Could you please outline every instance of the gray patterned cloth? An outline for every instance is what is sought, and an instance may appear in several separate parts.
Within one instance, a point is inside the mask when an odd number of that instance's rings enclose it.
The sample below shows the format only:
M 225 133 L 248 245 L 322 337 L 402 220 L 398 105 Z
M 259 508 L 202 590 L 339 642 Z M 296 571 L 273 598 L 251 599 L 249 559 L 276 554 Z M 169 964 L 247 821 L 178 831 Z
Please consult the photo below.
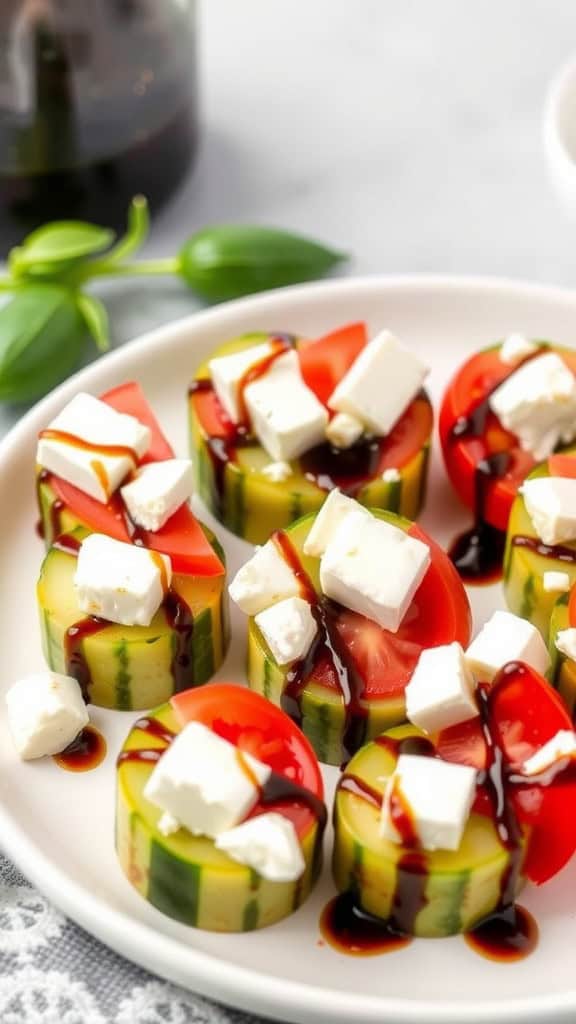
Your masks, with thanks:
M 159 979 L 136 967 L 104 946 L 57 911 L 47 899 L 30 886 L 14 866 L 0 854 L 0 1024 L 259 1024 L 256 1019 L 216 1005 Z

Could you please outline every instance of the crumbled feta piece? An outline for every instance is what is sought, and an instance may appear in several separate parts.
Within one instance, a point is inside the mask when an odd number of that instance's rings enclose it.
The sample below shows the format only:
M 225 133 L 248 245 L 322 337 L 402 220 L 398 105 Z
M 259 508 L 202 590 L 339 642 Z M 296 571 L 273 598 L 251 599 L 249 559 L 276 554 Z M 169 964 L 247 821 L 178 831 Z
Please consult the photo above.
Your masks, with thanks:
M 500 361 L 507 365 L 514 365 L 537 351 L 539 347 L 537 343 L 531 341 L 524 335 L 520 333 L 512 333 L 505 339 L 500 348 L 499 355 Z
M 428 372 L 427 368 L 416 355 L 404 347 L 392 333 L 386 330 L 380 333 L 362 349 L 352 366 L 341 380 L 328 400 L 328 404 L 331 409 L 357 417 L 367 430 L 381 436 L 387 435 L 410 403 L 417 395 Z
M 244 396 L 253 431 L 272 459 L 280 461 L 289 461 L 300 456 L 309 449 L 323 442 L 329 414 L 311 389 L 305 384 L 301 374 L 298 357 L 296 351 L 288 351 L 274 361 L 266 373 L 245 388 Z
M 345 518 L 352 513 L 363 515 L 367 518 L 371 516 L 367 509 L 351 498 L 343 494 L 338 488 L 331 490 L 317 514 L 305 540 L 303 549 L 305 554 L 314 557 L 319 557 L 324 554 L 336 531 Z
M 305 861 L 295 828 L 292 822 L 279 813 L 271 812 L 256 816 L 229 830 L 220 834 L 215 841 L 216 847 L 238 862 L 251 868 L 264 878 L 274 882 L 291 882 L 301 877 L 305 870 Z
M 231 354 L 214 358 L 209 361 L 208 366 L 213 385 L 217 396 L 230 420 L 234 423 L 239 423 L 243 415 L 240 392 L 241 385 L 249 370 L 256 366 L 269 356 L 274 350 L 271 340 L 261 343 Z
M 382 473 L 382 480 L 386 483 L 392 484 L 401 481 L 401 474 L 399 470 L 395 467 L 390 467 L 385 469 Z
M 180 830 L 182 824 L 173 815 L 165 811 L 160 817 L 157 824 L 158 831 L 164 836 L 170 836 Z
M 136 545 L 121 542 L 100 534 L 91 534 L 84 540 L 79 551 L 74 579 L 74 587 L 79 607 L 82 612 L 124 625 L 149 625 L 161 604 L 171 581 L 172 572 L 170 558 Z
M 6 694 L 8 722 L 13 741 L 18 753 L 23 760 L 61 753 L 90 721 L 78 682 L 73 678 L 49 671 L 29 675 L 19 680 L 10 687 Z
M 359 516 L 355 513 L 344 518 L 327 547 L 320 564 L 320 582 L 324 594 L 348 608 L 376 622 L 384 628 L 396 633 L 430 564 L 430 549 L 425 543 L 410 536 L 402 530 L 373 516 Z
M 229 586 L 229 593 L 231 598 L 245 614 L 252 616 L 289 597 L 297 597 L 300 593 L 300 586 L 297 578 L 283 557 L 272 538 L 256 551 L 252 558 L 241 567 Z
M 272 462 L 262 468 L 261 473 L 264 476 L 270 481 L 274 483 L 283 483 L 293 475 L 292 469 L 289 463 L 285 461 L 279 461 L 275 462 Z
M 560 730 L 522 765 L 522 774 L 529 776 L 537 775 L 545 771 L 557 762 L 567 758 L 576 758 L 576 736 L 573 730 Z
M 568 444 L 576 435 L 576 381 L 570 369 L 556 353 L 550 352 L 536 357 L 522 365 L 503 382 L 490 396 L 489 404 L 504 428 L 516 434 L 523 449 L 530 452 L 538 461 L 548 457 L 560 441 Z
M 393 822 L 392 805 L 394 793 L 398 793 L 411 816 L 412 825 L 423 848 L 432 851 L 439 849 L 455 850 L 459 848 L 476 792 L 476 770 L 469 766 L 447 762 L 436 758 L 413 755 L 400 754 L 395 770 L 388 780 L 382 805 L 381 832 L 385 839 L 399 843 L 402 839 Z
M 38 443 L 37 463 L 100 502 L 106 503 L 130 471 L 134 469 L 134 460 L 127 454 L 107 454 L 96 450 L 103 446 L 123 447 L 132 450 L 139 459 L 149 448 L 151 431 L 134 417 L 118 413 L 105 403 L 86 393 L 78 393 L 49 425 L 47 429 L 68 434 L 94 447 L 82 448 L 68 441 L 41 436 Z
M 326 439 L 335 447 L 341 449 L 346 449 L 352 446 L 362 435 L 364 431 L 364 427 L 362 422 L 358 418 L 347 413 L 338 413 L 331 419 L 326 428 Z
M 558 631 L 556 635 L 555 644 L 558 651 L 573 660 L 576 660 L 576 628 L 571 627 Z
M 524 481 L 521 491 L 526 508 L 535 530 L 542 541 L 547 544 L 555 544 L 576 539 L 576 479 L 557 477 L 538 477 Z
M 192 462 L 187 459 L 168 459 L 143 466 L 132 481 L 121 488 L 121 494 L 131 519 L 136 525 L 153 532 L 160 530 L 176 511 L 191 497 L 193 489 L 193 475 Z
M 545 592 L 569 592 L 571 585 L 569 573 L 553 571 L 548 571 L 543 574 L 543 588 Z
M 308 652 L 317 632 L 317 626 L 309 602 L 300 597 L 290 597 L 267 608 L 255 616 L 255 621 L 263 636 L 277 664 L 283 666 L 304 658 Z
M 465 659 L 461 644 L 454 642 L 450 644 L 423 650 L 405 692 L 407 717 L 419 728 L 428 733 L 436 732 L 479 715 L 475 697 L 475 681 Z
M 271 773 L 270 767 L 247 753 L 243 752 L 199 722 L 189 722 L 175 738 L 156 764 L 144 787 L 144 796 L 153 804 L 169 814 L 195 835 L 203 835 L 213 838 L 243 821 L 255 805 L 259 795 L 259 788 L 265 784 Z
M 500 669 L 509 662 L 520 661 L 530 666 L 544 676 L 550 665 L 550 658 L 545 644 L 540 633 L 531 623 L 509 612 L 497 610 L 484 625 L 465 653 L 466 662 L 478 681 L 491 682 Z

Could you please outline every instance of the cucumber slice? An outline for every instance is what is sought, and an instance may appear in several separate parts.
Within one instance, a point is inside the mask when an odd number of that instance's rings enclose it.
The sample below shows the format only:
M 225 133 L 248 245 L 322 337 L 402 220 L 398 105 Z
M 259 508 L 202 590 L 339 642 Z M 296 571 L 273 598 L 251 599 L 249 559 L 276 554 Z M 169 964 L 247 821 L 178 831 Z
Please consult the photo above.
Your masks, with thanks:
M 172 588 L 187 604 L 194 618 L 191 636 L 182 635 L 170 625 L 165 609 L 161 607 L 149 627 L 110 625 L 81 642 L 80 652 L 86 675 L 87 699 L 95 705 L 122 710 L 150 708 L 168 699 L 176 690 L 204 684 L 217 671 L 225 657 L 229 639 L 224 577 L 200 578 L 174 575 Z M 73 586 L 76 559 L 74 555 L 52 546 L 44 559 L 37 588 L 43 648 L 47 663 L 53 671 L 75 674 L 77 670 L 67 666 L 66 633 L 70 627 L 86 618 L 78 606 Z M 71 534 L 80 541 L 88 531 L 78 526 Z M 204 527 L 208 539 L 213 543 L 212 534 Z M 175 658 L 185 662 L 176 669 Z
M 568 609 L 569 599 L 569 594 L 562 594 L 555 604 L 550 618 L 548 643 L 551 660 L 550 678 L 565 702 L 572 718 L 576 721 L 576 662 L 558 650 L 555 644 L 557 633 L 570 627 L 569 613 Z
M 362 650 L 372 666 L 372 676 L 368 683 L 373 682 L 378 671 L 386 671 L 389 684 L 384 696 L 362 699 L 360 703 L 362 717 L 352 739 L 348 731 L 348 715 L 340 689 L 326 685 L 325 675 L 311 676 L 302 693 L 298 723 L 311 743 L 319 760 L 325 763 L 339 765 L 360 746 L 383 731 L 406 721 L 404 690 L 410 674 L 405 669 L 406 664 L 415 664 L 423 644 L 417 645 L 412 635 L 396 648 L 395 637 L 375 624 L 342 608 L 339 618 L 341 639 L 348 648 L 353 643 L 356 651 Z M 281 707 L 290 667 L 278 665 L 253 618 L 248 624 L 248 681 L 251 688 Z M 319 559 L 304 555 L 303 546 L 314 518 L 310 515 L 293 524 L 285 532 L 316 592 L 320 594 L 319 573 Z M 411 525 L 407 520 L 389 512 L 373 509 L 375 515 L 406 531 Z M 456 639 L 465 644 L 469 635 L 466 631 L 458 633 L 452 625 L 444 628 L 446 634 L 434 641 L 438 643 L 449 643 Z M 462 592 L 462 606 L 468 607 L 462 585 L 454 572 L 454 582 L 449 575 L 443 583 L 447 587 L 459 587 Z M 433 596 L 441 602 L 440 576 L 438 572 L 438 592 Z M 393 676 L 394 670 L 406 677 L 398 683 Z M 420 613 L 415 610 L 414 621 L 421 622 Z M 394 653 L 387 653 L 393 646 Z
M 576 582 L 576 542 L 564 542 L 562 547 L 574 551 L 575 562 L 543 555 L 529 547 L 518 544 L 518 538 L 528 538 L 529 542 L 539 543 L 539 539 L 526 508 L 522 495 L 518 494 L 513 503 L 508 527 L 504 565 L 504 591 L 507 604 L 511 611 L 528 620 L 539 629 L 547 642 L 551 617 L 559 593 L 543 591 L 543 577 L 545 572 L 556 571 L 568 573 L 572 587 Z M 548 463 L 544 462 L 530 473 L 528 479 L 549 476 Z M 566 449 L 566 454 L 576 454 L 576 448 Z
M 302 516 L 319 510 L 326 497 L 326 491 L 306 476 L 301 460 L 292 461 L 292 476 L 283 483 L 272 483 L 261 471 L 272 461 L 263 448 L 256 444 L 237 448 L 235 461 L 223 462 L 220 472 L 216 472 L 209 445 L 209 438 L 196 412 L 195 399 L 192 394 L 189 399 L 190 445 L 195 466 L 196 488 L 208 508 L 232 532 L 254 544 L 263 544 L 274 530 L 285 528 Z M 415 400 L 422 404 L 422 414 L 430 419 L 426 441 L 418 451 L 402 465 L 396 466 L 400 473 L 399 481 L 385 482 L 379 474 L 366 482 L 355 496 L 364 506 L 384 509 L 398 513 L 410 519 L 416 519 L 424 503 L 432 422 L 432 412 L 428 397 L 424 395 Z M 229 354 L 261 343 L 270 336 L 265 333 L 243 335 L 224 344 L 215 352 L 215 356 Z M 210 378 L 207 364 L 203 364 L 196 373 L 197 380 Z
M 339 788 L 336 795 L 334 816 L 335 836 L 332 867 L 335 884 L 340 892 L 351 892 L 360 909 L 384 920 L 394 919 L 396 926 L 410 934 L 423 937 L 444 937 L 468 930 L 498 907 L 502 888 L 510 863 L 510 854 L 500 841 L 495 824 L 488 818 L 472 812 L 458 851 L 423 851 L 421 859 L 424 871 L 416 874 L 408 871 L 402 846 L 383 839 L 380 833 L 380 809 L 353 792 Z M 371 743 L 357 753 L 346 768 L 346 775 L 354 775 L 382 796 L 397 757 L 390 749 Z M 409 737 L 423 735 L 414 727 L 409 725 L 390 731 L 387 735 L 400 740 Z M 519 879 L 518 892 L 525 880 Z
M 157 825 L 161 812 L 144 797 L 143 790 L 154 765 L 148 761 L 119 761 L 117 770 L 116 847 L 121 867 L 129 882 L 142 896 L 163 913 L 186 924 L 216 932 L 243 932 L 270 925 L 290 915 L 307 899 L 321 866 L 316 850 L 317 824 L 312 825 L 301 841 L 306 867 L 304 875 L 295 882 L 270 882 L 216 849 L 212 840 L 191 834 L 185 828 L 165 838 L 158 830 Z M 166 745 L 163 740 L 139 729 L 135 723 L 123 747 L 123 751 L 164 749 Z M 164 705 L 149 716 L 173 732 L 179 732 L 179 725 L 170 705 Z

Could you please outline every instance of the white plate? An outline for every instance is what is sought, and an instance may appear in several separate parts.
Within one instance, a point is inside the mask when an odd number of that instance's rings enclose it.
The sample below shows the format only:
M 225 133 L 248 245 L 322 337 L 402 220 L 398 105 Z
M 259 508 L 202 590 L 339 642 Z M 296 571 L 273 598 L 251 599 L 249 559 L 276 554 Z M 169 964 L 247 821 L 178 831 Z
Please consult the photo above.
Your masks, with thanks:
M 94 710 L 94 719 L 109 741 L 109 754 L 103 766 L 85 776 L 62 772 L 50 761 L 22 765 L 16 760 L 0 713 L 0 834 L 5 851 L 43 892 L 73 919 L 125 956 L 167 978 L 231 1005 L 274 1017 L 300 1022 L 422 1024 L 573 1021 L 576 1010 L 573 945 L 576 929 L 576 872 L 574 865 L 542 890 L 528 889 L 521 901 L 535 913 L 541 929 L 541 943 L 529 960 L 513 965 L 494 964 L 475 955 L 461 939 L 417 941 L 403 951 L 376 958 L 348 958 L 319 943 L 318 916 L 332 889 L 328 870 L 309 902 L 288 920 L 265 931 L 238 936 L 221 936 L 190 929 L 169 920 L 140 899 L 126 882 L 116 862 L 113 845 L 114 757 L 134 715 Z M 285 329 L 313 336 L 352 319 L 365 318 L 373 329 L 386 325 L 401 335 L 432 365 L 431 390 L 437 397 L 450 372 L 472 351 L 515 329 L 570 345 L 576 333 L 576 295 L 555 289 L 496 281 L 414 277 L 353 280 L 290 289 L 223 306 L 162 328 L 87 368 L 34 408 L 0 446 L 1 533 L 0 537 L 2 686 L 41 663 L 33 590 L 43 550 L 34 532 L 33 462 L 37 432 L 77 390 L 86 388 L 96 393 L 129 378 L 138 378 L 179 453 L 186 452 L 186 383 L 197 363 L 225 338 L 247 330 Z M 436 452 L 424 524 L 442 542 L 468 520 L 442 474 Z M 244 628 L 237 616 L 233 647 L 221 678 L 243 679 Z M 471 591 L 477 625 L 502 600 L 498 586 Z M 249 550 L 216 524 L 234 568 Z

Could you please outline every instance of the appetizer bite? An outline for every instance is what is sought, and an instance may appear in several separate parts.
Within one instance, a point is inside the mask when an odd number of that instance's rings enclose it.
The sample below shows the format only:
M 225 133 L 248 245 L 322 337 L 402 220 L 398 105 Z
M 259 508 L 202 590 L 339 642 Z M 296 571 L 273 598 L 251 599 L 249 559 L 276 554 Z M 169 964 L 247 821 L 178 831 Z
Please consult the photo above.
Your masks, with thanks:
M 561 699 L 534 669 L 515 661 L 506 664 L 489 684 L 472 660 L 453 647 L 423 652 L 413 684 L 420 728 L 408 725 L 388 731 L 358 752 L 346 767 L 336 790 L 333 874 L 338 889 L 360 912 L 384 921 L 394 931 L 417 936 L 440 937 L 471 930 L 478 947 L 499 935 L 518 950 L 526 932 L 528 914 L 514 904 L 526 878 L 540 885 L 565 866 L 576 848 L 576 739 L 569 716 Z M 435 685 L 461 695 L 439 709 Z
M 224 659 L 228 638 L 223 552 L 212 534 L 196 520 L 188 504 L 193 483 L 189 460 L 176 460 L 137 384 L 127 384 L 108 393 L 101 400 L 79 393 L 41 434 L 38 447 L 38 491 L 43 532 L 48 547 L 37 588 L 44 653 L 51 670 L 77 679 L 87 702 L 120 709 L 142 709 L 167 700 L 174 692 L 207 682 Z
M 444 552 L 416 525 L 392 513 L 376 510 L 370 511 L 335 489 L 316 516 L 307 516 L 284 531 L 277 531 L 239 571 L 229 588 L 231 597 L 249 617 L 248 676 L 250 686 L 283 708 L 304 730 L 321 761 L 339 765 L 367 741 L 385 728 L 405 721 L 405 689 L 422 649 L 456 640 L 466 645 L 470 635 L 470 606 L 461 582 Z
M 536 625 L 544 637 L 548 637 L 551 615 L 560 595 L 568 592 L 576 581 L 576 453 L 571 451 L 552 455 L 532 472 L 524 482 L 512 506 L 507 534 L 504 568 L 504 587 L 507 604 L 511 609 Z
M 317 760 L 307 740 L 285 714 L 258 695 L 234 685 L 216 684 L 174 696 L 170 702 L 134 724 L 118 758 L 116 836 L 117 851 L 123 872 L 137 891 L 160 911 L 187 924 L 214 931 L 235 932 L 265 927 L 291 914 L 305 901 L 319 874 L 322 860 L 322 837 L 326 821 L 322 780 Z
M 428 369 L 387 330 L 368 342 L 365 324 L 359 323 L 338 330 L 316 341 L 307 341 L 282 333 L 244 335 L 220 347 L 209 361 L 200 367 L 189 391 L 191 438 L 198 491 L 209 509 L 229 530 L 253 543 L 265 543 L 273 530 L 285 527 L 302 515 L 319 510 L 329 490 L 337 487 L 366 506 L 384 508 L 415 519 L 423 503 L 432 420 L 431 403 L 421 387 Z
M 550 674 L 550 678 L 562 697 L 573 719 L 576 720 L 576 590 L 573 586 L 570 592 L 560 593 L 552 610 L 549 626 L 549 650 L 552 666 Z
M 511 508 L 519 486 L 538 462 L 546 458 L 558 447 L 569 444 L 576 436 L 576 353 L 572 350 L 542 342 L 531 341 L 521 335 L 511 335 L 502 343 L 474 355 L 458 370 L 445 392 L 440 410 L 439 429 L 445 464 L 453 486 L 463 501 L 474 512 L 474 528 L 456 540 L 451 556 L 463 578 L 471 582 L 494 578 L 501 569 L 504 539 Z

